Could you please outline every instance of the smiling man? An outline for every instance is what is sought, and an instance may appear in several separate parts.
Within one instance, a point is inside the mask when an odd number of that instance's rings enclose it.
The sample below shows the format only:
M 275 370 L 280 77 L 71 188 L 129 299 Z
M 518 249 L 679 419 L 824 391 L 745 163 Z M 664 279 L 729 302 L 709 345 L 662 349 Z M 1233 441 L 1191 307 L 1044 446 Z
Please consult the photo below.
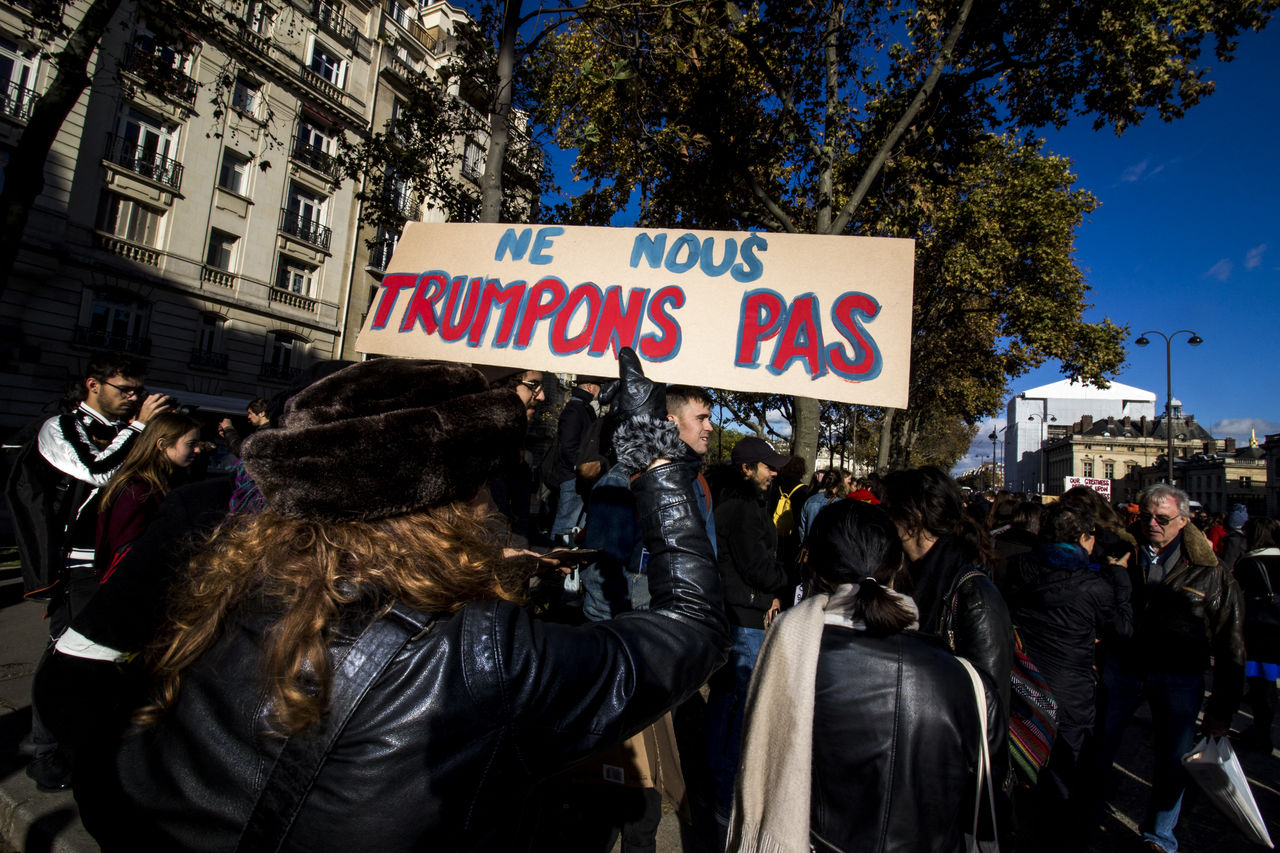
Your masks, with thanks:
M 1141 503 L 1142 511 L 1132 532 L 1137 543 L 1137 558 L 1132 567 L 1134 630 L 1132 638 L 1113 637 L 1106 643 L 1102 674 L 1100 769 L 1108 775 L 1127 722 L 1144 700 L 1150 704 L 1156 732 L 1152 796 L 1141 828 L 1147 850 L 1173 853 L 1178 849 L 1174 833 L 1188 779 L 1179 759 L 1192 748 L 1210 659 L 1214 664 L 1213 693 L 1205 707 L 1203 733 L 1212 736 L 1224 736 L 1241 697 L 1244 668 L 1241 592 L 1230 573 L 1220 565 L 1207 539 L 1189 520 L 1189 499 L 1184 491 L 1161 483 L 1149 489 Z

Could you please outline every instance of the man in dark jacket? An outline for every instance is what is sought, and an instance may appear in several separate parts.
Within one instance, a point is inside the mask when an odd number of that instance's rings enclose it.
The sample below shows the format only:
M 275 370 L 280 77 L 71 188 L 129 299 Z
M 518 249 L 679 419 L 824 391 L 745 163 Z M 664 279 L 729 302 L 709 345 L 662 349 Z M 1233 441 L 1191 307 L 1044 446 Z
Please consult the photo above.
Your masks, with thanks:
M 777 560 L 778 536 L 764 498 L 772 481 L 790 458 L 779 453 L 763 439 L 747 436 L 733 447 L 731 458 L 734 469 L 724 490 L 716 498 L 715 515 L 718 564 L 724 588 L 725 604 L 733 634 L 729 662 L 712 680 L 708 716 L 708 742 L 710 766 L 715 785 L 717 820 L 727 832 L 747 691 L 768 622 L 779 608 L 779 597 L 789 585 L 787 573 Z
M 592 404 L 600 394 L 601 386 L 596 377 L 581 376 L 578 381 L 561 413 L 558 425 L 558 446 L 559 454 L 555 471 L 555 479 L 559 484 L 559 503 L 551 532 L 554 539 L 563 544 L 572 544 L 570 540 L 583 525 L 585 514 L 585 501 L 578 489 L 578 476 L 576 465 L 582 441 L 598 416 Z M 596 476 L 603 472 L 597 471 Z
M 1212 657 L 1214 664 L 1214 691 L 1205 709 L 1203 731 L 1210 736 L 1225 735 L 1241 697 L 1244 668 L 1242 595 L 1230 572 L 1220 566 L 1207 539 L 1189 521 L 1189 498 L 1183 490 L 1161 483 L 1147 491 L 1134 535 L 1138 542 L 1136 566 L 1131 567 L 1135 621 L 1132 639 L 1111 637 L 1106 645 L 1102 674 L 1102 698 L 1099 724 L 1101 769 L 1109 772 L 1127 723 L 1143 700 L 1151 703 L 1156 729 L 1156 751 L 1152 793 L 1147 815 L 1141 827 L 1149 850 L 1175 853 L 1178 844 L 1174 834 L 1187 781 L 1180 759 L 1193 746 L 1204 687 L 1204 674 Z

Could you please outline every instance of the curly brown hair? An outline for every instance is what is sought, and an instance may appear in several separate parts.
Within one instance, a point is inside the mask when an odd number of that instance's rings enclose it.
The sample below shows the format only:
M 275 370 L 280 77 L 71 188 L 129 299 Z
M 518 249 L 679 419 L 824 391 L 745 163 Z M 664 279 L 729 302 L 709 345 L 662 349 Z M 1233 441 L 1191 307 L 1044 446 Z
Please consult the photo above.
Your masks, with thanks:
M 388 607 L 395 600 L 422 611 L 454 613 L 470 602 L 484 600 L 523 601 L 525 574 L 515 562 L 506 560 L 487 513 L 462 501 L 413 513 L 378 520 L 320 523 L 285 517 L 269 511 L 235 519 L 215 533 L 207 548 L 192 561 L 170 607 L 169 623 L 150 653 L 158 685 L 153 702 L 139 711 L 134 720 L 144 725 L 156 722 L 177 700 L 184 671 L 218 640 L 232 610 L 250 601 L 274 618 L 265 633 L 262 678 L 272 704 L 272 729 L 290 736 L 318 723 L 327 704 L 332 678 L 329 645 L 340 622 L 357 602 Z

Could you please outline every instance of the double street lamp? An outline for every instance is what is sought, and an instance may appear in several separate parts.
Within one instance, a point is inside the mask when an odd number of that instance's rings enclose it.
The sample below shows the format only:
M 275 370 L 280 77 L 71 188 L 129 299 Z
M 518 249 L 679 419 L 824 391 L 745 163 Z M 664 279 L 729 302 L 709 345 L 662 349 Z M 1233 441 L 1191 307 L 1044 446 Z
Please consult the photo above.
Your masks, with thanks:
M 1040 494 L 1045 494 L 1046 467 L 1045 452 L 1045 432 L 1046 420 L 1050 422 L 1057 422 L 1057 417 L 1046 412 L 1039 414 L 1030 414 L 1027 420 L 1040 420 L 1041 426 L 1041 430 L 1039 450 L 1040 462 L 1040 477 L 1036 492 Z
M 1163 338 L 1166 344 L 1166 392 L 1165 424 L 1167 439 L 1167 475 L 1169 485 L 1174 485 L 1173 439 L 1172 410 L 1171 357 L 1171 340 L 1181 334 L 1189 335 L 1187 343 L 1192 346 L 1199 346 L 1204 340 L 1193 331 L 1184 329 L 1168 334 L 1153 330 L 1143 332 L 1134 342 L 1139 347 L 1146 347 L 1150 342 L 1147 336 L 1154 334 Z

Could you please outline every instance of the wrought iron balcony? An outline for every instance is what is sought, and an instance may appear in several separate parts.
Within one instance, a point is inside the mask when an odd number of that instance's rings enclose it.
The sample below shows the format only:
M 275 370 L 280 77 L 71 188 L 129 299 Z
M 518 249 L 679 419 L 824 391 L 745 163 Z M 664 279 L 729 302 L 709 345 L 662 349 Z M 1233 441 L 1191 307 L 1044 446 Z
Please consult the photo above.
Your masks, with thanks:
M 189 105 L 194 104 L 198 88 L 196 81 L 186 74 L 174 67 L 171 61 L 153 51 L 140 47 L 134 47 L 126 55 L 119 68 L 138 77 L 162 94 L 169 96 Z
M 269 362 L 264 362 L 261 366 L 259 373 L 259 378 L 270 381 L 285 382 L 293 381 L 300 373 L 300 368 L 287 365 L 280 365 Z
M 314 9 L 314 14 L 321 27 L 333 35 L 349 47 L 354 43 L 357 35 L 357 28 L 348 21 L 345 14 L 339 5 L 325 0 L 317 0 Z
M 280 231 L 305 242 L 325 250 L 329 249 L 331 238 L 331 229 L 321 224 L 311 217 L 286 209 L 282 209 L 281 216 Z
M 371 270 L 384 273 L 388 266 L 396 245 L 396 240 L 387 239 L 376 242 L 370 251 L 367 267 Z
M 34 102 L 38 96 L 35 90 L 11 82 L 8 86 L 0 95 L 0 113 L 19 121 L 25 121 L 29 118 Z
M 340 171 L 339 164 L 336 158 L 321 149 L 298 140 L 295 144 L 292 155 L 293 159 L 310 167 L 337 181 L 340 177 Z
M 228 354 L 203 350 L 198 348 L 193 348 L 190 353 L 188 365 L 192 367 L 226 372 L 228 363 Z
M 417 201 L 407 192 L 387 192 L 384 196 L 385 201 L 395 211 L 398 216 L 410 221 L 419 221 L 421 212 L 421 204 Z
M 180 188 L 183 171 L 182 164 L 172 159 L 153 152 L 148 152 L 131 142 L 114 134 L 108 133 L 105 159 L 140 175 L 168 186 L 176 190 Z
M 74 336 L 74 344 L 79 346 L 146 356 L 150 354 L 151 348 L 151 339 L 147 337 L 112 334 L 104 329 L 96 329 L 84 326 L 76 326 Z

